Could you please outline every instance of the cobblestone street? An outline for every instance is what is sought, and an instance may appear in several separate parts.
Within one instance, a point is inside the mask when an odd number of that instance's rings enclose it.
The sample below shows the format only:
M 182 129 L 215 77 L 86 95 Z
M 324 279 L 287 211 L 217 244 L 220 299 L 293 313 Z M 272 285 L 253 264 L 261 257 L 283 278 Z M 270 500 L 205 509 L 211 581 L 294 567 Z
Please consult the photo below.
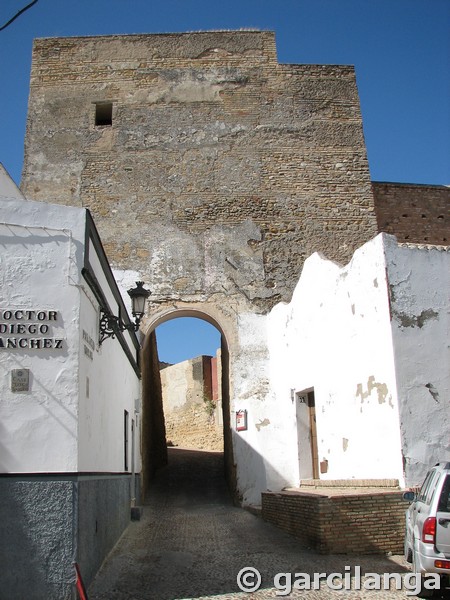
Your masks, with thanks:
M 255 600 L 278 597 L 274 585 L 274 575 L 283 572 L 312 574 L 317 573 L 354 573 L 356 565 L 361 567 L 361 573 L 407 573 L 409 570 L 402 557 L 326 555 L 320 555 L 303 546 L 299 541 L 244 510 L 233 506 L 228 497 L 223 477 L 222 455 L 218 453 L 199 452 L 172 448 L 169 452 L 169 466 L 160 471 L 147 498 L 142 520 L 131 524 L 107 560 L 89 589 L 89 600 L 161 600 L 218 598 Z M 356 590 L 353 582 L 349 590 L 330 590 L 323 579 L 319 590 L 293 590 L 290 598 L 345 598 L 350 600 L 362 598 L 406 598 L 406 589 L 381 591 L 371 590 Z M 250 593 L 241 592 L 237 584 L 237 575 L 243 567 L 254 567 L 262 574 L 261 590 Z

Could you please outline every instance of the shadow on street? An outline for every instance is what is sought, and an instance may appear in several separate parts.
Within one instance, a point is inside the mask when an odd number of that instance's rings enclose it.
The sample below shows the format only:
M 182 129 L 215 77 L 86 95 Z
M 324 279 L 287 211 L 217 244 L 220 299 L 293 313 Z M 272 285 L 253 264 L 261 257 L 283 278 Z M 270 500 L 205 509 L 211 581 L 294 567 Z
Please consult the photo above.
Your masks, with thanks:
M 274 577 L 279 572 L 312 574 L 316 572 L 344 573 L 358 565 L 362 572 L 392 572 L 403 573 L 407 570 L 401 557 L 369 556 L 360 557 L 341 555 L 327 556 L 317 554 L 296 539 L 240 508 L 233 506 L 224 481 L 223 455 L 218 453 L 169 448 L 169 465 L 159 471 L 148 493 L 141 521 L 132 522 L 106 561 L 89 589 L 89 600 L 167 600 L 215 597 L 256 599 L 275 598 Z M 333 591 L 326 588 L 316 591 L 294 591 L 290 598 L 340 598 L 357 599 L 376 594 L 376 598 L 405 598 L 405 591 Z M 237 585 L 236 576 L 246 566 L 257 568 L 262 577 L 261 590 L 250 594 L 242 592 Z

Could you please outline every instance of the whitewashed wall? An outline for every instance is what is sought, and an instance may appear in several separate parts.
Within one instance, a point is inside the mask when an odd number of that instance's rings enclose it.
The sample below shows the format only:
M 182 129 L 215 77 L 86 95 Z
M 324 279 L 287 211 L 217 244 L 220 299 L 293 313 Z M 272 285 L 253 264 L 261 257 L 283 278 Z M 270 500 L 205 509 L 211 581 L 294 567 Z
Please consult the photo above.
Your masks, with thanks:
M 380 235 L 355 252 L 353 259 L 347 266 L 342 267 L 315 254 L 306 261 L 301 277 L 290 304 L 276 306 L 270 315 L 268 324 L 272 390 L 274 398 L 270 413 L 283 415 L 286 453 L 283 464 L 290 464 L 290 471 L 285 470 L 287 484 L 298 485 L 300 475 L 307 473 L 296 448 L 297 423 L 293 393 L 314 388 L 315 392 L 319 461 L 327 461 L 327 472 L 320 475 L 322 479 L 398 478 L 403 483 L 399 414 L 384 251 L 384 235 Z M 268 442 L 273 448 L 281 436 L 274 431 Z
M 141 468 L 140 445 L 140 383 L 131 365 L 125 356 L 117 339 L 107 338 L 102 345 L 98 345 L 98 316 L 96 303 L 86 285 L 81 296 L 80 351 L 79 440 L 79 470 L 89 472 L 121 472 L 125 471 L 124 450 L 124 410 L 129 413 L 128 442 L 128 469 L 131 473 L 131 462 L 132 441 L 131 424 L 133 419 L 137 426 L 135 432 L 135 470 L 139 473 Z
M 77 470 L 78 384 L 79 269 L 76 263 L 83 257 L 79 242 L 84 236 L 84 211 L 1 198 L 0 234 L 1 238 L 0 269 L 0 329 L 19 322 L 27 327 L 36 323 L 36 318 L 4 319 L 6 310 L 56 311 L 58 320 L 41 321 L 49 326 L 48 334 L 32 334 L 27 331 L 18 335 L 6 332 L 0 334 L 4 344 L 8 338 L 42 340 L 46 338 L 63 340 L 61 349 L 0 348 L 1 401 L 0 406 L 1 439 L 0 466 L 2 472 L 61 472 Z M 11 388 L 11 376 L 14 369 L 28 370 L 30 379 L 29 391 L 13 392 Z
M 98 340 L 98 304 L 82 276 L 86 223 L 86 211 L 81 209 L 0 197 L 1 210 L 0 243 L 0 388 L 1 395 L 0 412 L 0 471 L 9 473 L 58 472 L 124 472 L 124 409 L 129 412 L 129 470 L 131 470 L 131 421 L 140 421 L 139 408 L 140 386 L 139 380 L 117 339 L 108 339 L 99 347 Z M 16 392 L 11 389 L 11 371 L 29 370 L 30 384 L 28 391 Z M 42 345 L 44 339 L 61 339 L 61 348 L 10 348 L 15 342 L 7 342 L 8 338 L 29 340 L 15 343 L 30 346 L 32 338 L 42 340 L 32 343 Z M 29 334 L 28 327 L 36 323 L 49 326 L 47 334 Z M 23 318 L 30 311 L 51 313 L 52 319 Z M 140 471 L 139 429 L 136 429 L 135 468 Z M 17 328 L 17 323 L 26 327 L 20 335 L 9 332 L 10 324 Z
M 405 463 L 406 485 L 419 485 L 430 467 L 438 462 L 450 460 L 450 250 L 443 247 L 398 247 L 392 238 L 386 238 L 386 254 L 391 297 L 392 325 L 400 411 L 403 454 Z
M 23 195 L 1 163 L 0 164 L 0 196 L 11 199 L 25 199 Z
M 267 342 L 267 315 L 240 314 L 238 324 L 238 343 L 230 352 L 230 380 L 232 385 L 231 404 L 231 423 L 233 438 L 234 460 L 236 464 L 237 487 L 243 504 L 260 504 L 261 498 L 260 491 L 281 489 L 291 477 L 293 468 L 292 459 L 289 455 L 292 439 L 289 422 L 287 415 L 289 408 L 283 403 L 278 403 L 270 389 L 269 378 L 269 358 Z M 247 411 L 247 429 L 240 431 L 236 430 L 236 411 Z

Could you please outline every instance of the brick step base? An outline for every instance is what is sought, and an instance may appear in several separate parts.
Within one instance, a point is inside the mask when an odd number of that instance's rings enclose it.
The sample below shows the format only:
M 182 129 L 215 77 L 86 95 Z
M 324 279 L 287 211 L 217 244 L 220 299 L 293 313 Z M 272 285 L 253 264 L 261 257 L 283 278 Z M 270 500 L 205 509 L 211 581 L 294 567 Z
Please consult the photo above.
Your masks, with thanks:
M 396 479 L 349 479 L 329 480 L 309 479 L 307 480 L 300 480 L 300 488 L 288 488 L 293 490 L 307 487 L 322 488 L 384 488 L 399 489 L 399 481 Z

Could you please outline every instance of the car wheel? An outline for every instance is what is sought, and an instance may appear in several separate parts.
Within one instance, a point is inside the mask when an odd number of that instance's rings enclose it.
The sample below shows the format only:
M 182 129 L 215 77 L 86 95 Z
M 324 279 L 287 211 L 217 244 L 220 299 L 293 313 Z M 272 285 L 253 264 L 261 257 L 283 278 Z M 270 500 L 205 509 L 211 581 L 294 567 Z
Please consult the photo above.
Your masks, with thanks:
M 424 585 L 426 579 L 425 575 L 419 573 L 417 565 L 416 555 L 413 544 L 412 555 L 412 569 L 413 573 L 419 574 L 420 578 L 419 582 L 420 584 L 420 588 L 416 595 L 419 598 L 433 598 L 435 590 L 425 588 Z

